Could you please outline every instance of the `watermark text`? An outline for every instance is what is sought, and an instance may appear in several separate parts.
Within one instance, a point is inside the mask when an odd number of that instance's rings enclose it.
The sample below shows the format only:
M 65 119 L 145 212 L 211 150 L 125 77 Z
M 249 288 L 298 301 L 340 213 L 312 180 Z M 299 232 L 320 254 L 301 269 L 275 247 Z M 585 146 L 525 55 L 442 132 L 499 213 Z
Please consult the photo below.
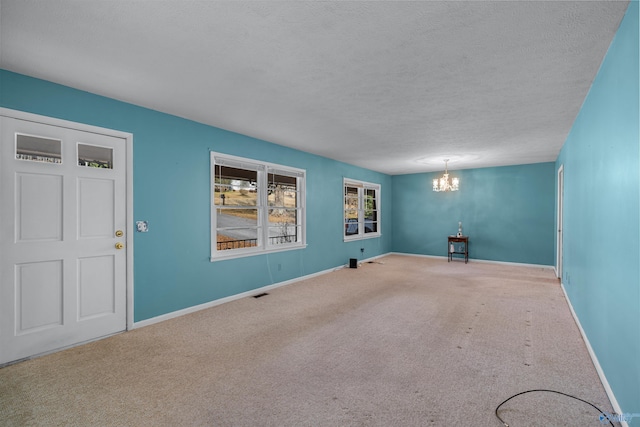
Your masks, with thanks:
M 627 422 L 631 420 L 636 417 L 640 418 L 640 413 L 623 413 L 621 414 L 604 412 L 600 414 L 599 419 L 602 424 L 606 424 L 610 422 Z

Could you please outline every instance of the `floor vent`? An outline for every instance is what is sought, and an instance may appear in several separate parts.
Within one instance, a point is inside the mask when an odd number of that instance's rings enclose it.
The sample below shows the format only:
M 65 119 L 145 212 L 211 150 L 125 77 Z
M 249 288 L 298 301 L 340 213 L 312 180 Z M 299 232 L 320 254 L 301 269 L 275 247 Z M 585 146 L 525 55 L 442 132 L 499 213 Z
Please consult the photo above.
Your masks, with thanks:
M 252 296 L 257 299 L 258 298 L 259 298 L 269 295 L 269 294 L 265 292 L 263 293 L 262 293 Z

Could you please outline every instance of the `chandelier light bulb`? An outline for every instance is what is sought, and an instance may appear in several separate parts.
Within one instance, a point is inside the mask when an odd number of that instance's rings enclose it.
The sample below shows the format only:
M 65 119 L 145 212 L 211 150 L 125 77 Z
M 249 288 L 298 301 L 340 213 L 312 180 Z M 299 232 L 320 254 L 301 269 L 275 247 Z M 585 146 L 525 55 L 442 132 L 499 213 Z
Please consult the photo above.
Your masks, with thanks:
M 459 191 L 459 179 L 456 177 L 452 178 L 451 182 L 449 181 L 448 166 L 448 158 L 445 161 L 445 171 L 443 175 L 440 179 L 433 179 L 433 191 L 437 192 L 446 191 Z

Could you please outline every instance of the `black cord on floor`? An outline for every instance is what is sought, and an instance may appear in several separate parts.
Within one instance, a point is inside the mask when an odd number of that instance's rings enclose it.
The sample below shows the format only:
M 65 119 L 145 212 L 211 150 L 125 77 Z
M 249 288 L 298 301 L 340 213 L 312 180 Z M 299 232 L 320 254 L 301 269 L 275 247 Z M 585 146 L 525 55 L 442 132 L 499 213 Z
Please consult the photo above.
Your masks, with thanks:
M 596 409 L 600 414 L 605 416 L 609 422 L 612 427 L 616 427 L 605 413 L 593 404 L 587 401 L 571 395 L 561 392 L 552 390 L 544 389 L 534 389 L 521 392 L 514 395 L 505 400 L 496 407 L 495 412 L 496 416 L 505 427 L 510 427 L 498 414 L 498 409 L 505 403 L 514 398 L 520 395 L 533 392 L 547 392 L 554 393 L 566 396 L 577 400 L 585 403 Z

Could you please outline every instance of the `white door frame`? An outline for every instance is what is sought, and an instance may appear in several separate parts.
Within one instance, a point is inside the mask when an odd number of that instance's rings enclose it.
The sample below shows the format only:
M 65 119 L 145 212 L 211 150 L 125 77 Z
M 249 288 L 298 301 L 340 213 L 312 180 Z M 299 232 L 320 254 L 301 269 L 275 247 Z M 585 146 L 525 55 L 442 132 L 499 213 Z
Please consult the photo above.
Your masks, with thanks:
M 105 128 L 59 119 L 0 107 L 0 116 L 2 116 L 60 127 L 89 132 L 125 139 L 126 171 L 126 229 L 125 233 L 126 239 L 126 304 L 127 308 L 126 313 L 126 329 L 129 330 L 133 328 L 133 295 L 133 232 L 135 232 L 133 225 L 133 134 Z M 0 217 L 0 221 L 4 220 Z
M 562 282 L 563 256 L 563 226 L 564 192 L 564 176 L 563 165 L 560 165 L 557 174 L 557 242 L 556 246 L 557 250 L 556 269 L 556 275 Z

